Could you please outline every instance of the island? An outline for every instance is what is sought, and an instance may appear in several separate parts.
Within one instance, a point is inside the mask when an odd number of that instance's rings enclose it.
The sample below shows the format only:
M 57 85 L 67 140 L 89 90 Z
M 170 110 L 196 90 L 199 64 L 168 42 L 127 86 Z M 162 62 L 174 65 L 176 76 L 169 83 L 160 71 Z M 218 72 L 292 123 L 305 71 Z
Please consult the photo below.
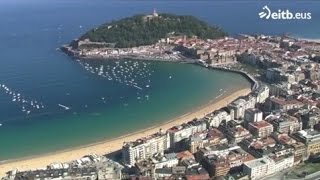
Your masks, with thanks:
M 112 59 L 121 59 L 126 58 L 141 59 L 156 60 L 179 61 L 187 59 L 191 57 L 184 54 L 180 54 L 177 47 L 188 38 L 205 39 L 214 39 L 226 37 L 227 33 L 217 26 L 211 26 L 205 22 L 200 20 L 193 16 L 179 15 L 163 13 L 158 14 L 155 9 L 151 15 L 136 15 L 107 23 L 92 29 L 87 32 L 79 38 L 74 40 L 69 45 L 64 45 L 61 49 L 69 55 L 77 58 Z

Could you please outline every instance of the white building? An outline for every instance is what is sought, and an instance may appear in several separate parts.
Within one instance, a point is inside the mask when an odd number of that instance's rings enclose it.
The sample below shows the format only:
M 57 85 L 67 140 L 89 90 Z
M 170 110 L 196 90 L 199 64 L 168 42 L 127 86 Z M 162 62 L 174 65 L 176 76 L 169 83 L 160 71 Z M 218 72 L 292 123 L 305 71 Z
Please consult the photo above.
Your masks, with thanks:
M 98 171 L 98 179 L 113 180 L 118 180 L 122 179 L 122 170 L 124 167 L 118 163 L 110 159 L 106 158 L 105 159 L 102 164 L 97 165 Z
M 275 172 L 275 164 L 273 160 L 271 158 L 267 157 L 262 157 L 264 158 L 255 159 L 251 161 L 245 162 L 243 168 L 244 173 L 248 174 L 249 178 L 253 180 L 259 179 Z
M 212 156 L 227 157 L 227 156 L 230 152 L 235 150 L 240 151 L 241 147 L 236 145 L 237 146 L 233 146 L 229 147 L 228 145 L 220 145 L 222 146 L 212 145 L 214 146 L 209 146 L 202 148 L 199 150 L 199 154 L 201 157 L 202 158 L 208 156 Z
M 265 102 L 265 101 L 269 96 L 270 90 L 268 86 L 266 85 L 261 85 L 261 87 L 257 90 L 255 91 L 257 91 L 256 94 L 256 101 L 257 103 L 261 103 Z
M 249 96 L 245 96 L 244 99 L 246 100 L 245 109 L 252 108 L 254 108 L 257 100 L 255 99 L 258 99 L 254 96 L 250 95 Z
M 291 154 L 284 155 L 278 156 L 275 154 L 271 154 L 273 155 L 263 157 L 261 158 L 250 161 L 244 163 L 243 171 L 249 175 L 249 176 L 252 180 L 259 179 L 266 176 L 283 170 L 292 167 L 294 164 L 294 156 Z
M 234 117 L 235 119 L 239 119 L 244 117 L 244 113 L 246 108 L 246 100 L 242 99 L 240 99 L 233 101 L 230 105 L 229 103 L 229 107 L 234 110 Z
M 138 139 L 137 141 L 125 143 L 124 144 L 122 148 L 122 152 L 124 163 L 130 166 L 133 166 L 138 161 L 152 157 L 155 154 L 163 154 L 165 150 L 169 149 L 170 147 L 170 138 L 168 133 L 163 133 L 159 132 L 148 137 L 142 139 Z
M 154 169 L 157 169 L 167 167 L 173 167 L 177 165 L 178 165 L 179 161 L 176 154 L 175 153 L 171 153 L 169 154 L 164 154 L 166 155 L 159 157 L 161 158 L 152 158 L 151 160 L 154 166 Z
M 245 110 L 250 108 L 254 108 L 255 106 L 256 101 L 256 97 L 250 96 L 246 96 L 248 97 L 241 98 L 234 101 L 230 104 L 229 105 L 229 109 L 230 107 L 233 111 L 234 109 L 234 119 L 240 119 L 244 118 Z
M 275 157 L 270 156 L 273 160 L 275 165 L 274 168 L 275 166 L 275 171 L 277 172 L 293 166 L 294 164 L 294 156 L 292 155 L 288 156 L 277 157 L 273 156 Z
M 258 110 L 260 109 L 252 108 L 248 108 L 250 109 L 246 109 L 245 112 L 244 118 L 245 122 L 249 123 L 250 122 L 258 122 L 263 120 L 263 115 L 262 111 Z
M 173 148 L 176 146 L 174 145 L 184 139 L 187 139 L 192 135 L 196 133 L 204 131 L 207 129 L 207 125 L 205 121 L 198 121 L 194 120 L 196 121 L 191 121 L 186 124 L 183 124 L 179 126 L 175 126 L 175 127 L 169 129 L 168 131 L 170 135 L 170 147 Z
M 208 122 L 209 126 L 216 127 L 218 127 L 219 126 L 221 122 L 225 120 L 227 122 L 231 120 L 231 118 L 230 113 L 229 115 L 226 111 L 222 110 L 219 110 L 221 111 L 217 111 L 207 116 L 206 117 L 206 118 Z

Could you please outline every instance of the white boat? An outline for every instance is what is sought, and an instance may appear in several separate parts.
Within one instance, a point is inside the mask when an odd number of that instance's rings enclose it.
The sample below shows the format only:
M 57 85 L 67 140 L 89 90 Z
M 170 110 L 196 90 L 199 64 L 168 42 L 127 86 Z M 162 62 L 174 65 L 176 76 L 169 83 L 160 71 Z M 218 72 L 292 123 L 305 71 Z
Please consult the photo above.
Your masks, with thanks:
M 136 88 L 138 88 L 136 89 L 142 90 L 142 88 L 136 85 L 132 86 Z
M 60 104 L 57 105 L 59 106 L 65 109 L 65 110 L 69 110 L 70 108 L 64 105 Z

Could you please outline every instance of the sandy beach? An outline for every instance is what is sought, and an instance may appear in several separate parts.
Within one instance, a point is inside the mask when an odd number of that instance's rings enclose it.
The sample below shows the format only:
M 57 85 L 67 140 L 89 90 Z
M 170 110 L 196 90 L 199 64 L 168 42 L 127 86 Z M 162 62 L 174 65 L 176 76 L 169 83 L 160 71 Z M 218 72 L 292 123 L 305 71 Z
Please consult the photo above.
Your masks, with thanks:
M 167 130 L 173 126 L 178 125 L 191 120 L 196 117 L 201 119 L 205 115 L 213 111 L 221 108 L 225 106 L 240 96 L 244 96 L 251 92 L 251 88 L 246 88 L 231 92 L 227 92 L 220 97 L 213 100 L 207 104 L 195 109 L 188 113 L 159 125 L 155 126 L 133 133 L 116 138 L 93 144 L 88 145 L 81 147 L 75 148 L 68 150 L 35 156 L 22 159 L 12 160 L 0 163 L 0 177 L 4 176 L 6 172 L 16 168 L 21 171 L 40 168 L 44 168 L 51 163 L 56 162 L 66 162 L 74 160 L 91 153 L 95 153 L 101 155 L 109 153 L 121 149 L 123 142 L 128 141 L 133 141 L 139 138 L 152 134 L 156 132 L 160 129 Z

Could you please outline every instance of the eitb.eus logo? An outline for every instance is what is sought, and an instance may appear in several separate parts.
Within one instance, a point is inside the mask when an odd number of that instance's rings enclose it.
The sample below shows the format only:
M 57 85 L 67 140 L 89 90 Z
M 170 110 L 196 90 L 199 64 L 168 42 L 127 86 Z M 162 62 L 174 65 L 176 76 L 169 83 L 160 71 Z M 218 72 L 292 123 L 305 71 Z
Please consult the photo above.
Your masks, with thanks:
M 309 20 L 312 18 L 311 13 L 312 12 L 292 12 L 289 10 L 288 9 L 284 10 L 279 9 L 276 11 L 271 11 L 271 10 L 266 4 L 264 7 L 263 5 L 262 11 L 258 14 L 261 19 L 265 19 L 284 20 Z

